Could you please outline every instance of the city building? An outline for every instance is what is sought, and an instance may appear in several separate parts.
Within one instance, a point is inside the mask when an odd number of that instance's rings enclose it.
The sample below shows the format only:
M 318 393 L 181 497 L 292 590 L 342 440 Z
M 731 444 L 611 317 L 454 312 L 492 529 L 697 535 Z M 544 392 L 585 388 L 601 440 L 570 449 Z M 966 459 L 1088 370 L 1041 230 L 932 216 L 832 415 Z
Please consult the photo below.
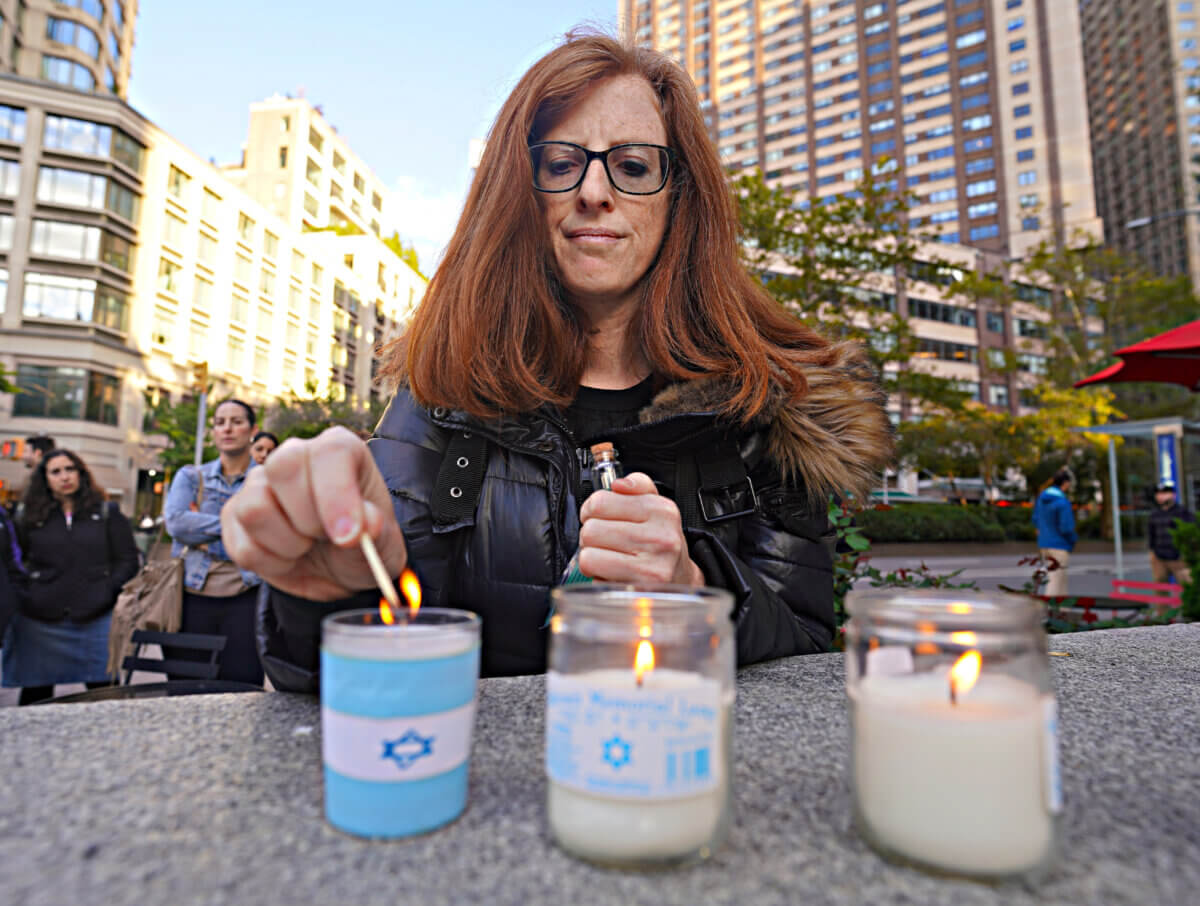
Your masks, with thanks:
M 931 278 L 899 287 L 888 303 L 912 320 L 929 369 L 956 380 L 988 406 L 1018 412 L 1022 388 L 1042 365 L 1038 322 L 1049 316 L 1035 303 L 1043 288 L 1028 287 L 1029 309 L 986 312 L 945 294 L 954 270 L 984 267 L 989 273 L 1006 274 L 1008 262 L 1045 240 L 1103 234 L 1093 194 L 1078 14 L 1074 4 L 1039 0 L 864 0 L 618 0 L 618 18 L 625 37 L 668 53 L 692 75 L 718 151 L 731 174 L 758 168 L 770 184 L 795 190 L 800 205 L 838 194 L 851 196 L 866 171 L 916 195 L 909 221 L 916 232 L 938 237 L 927 253 L 947 266 L 930 270 Z M 985 364 L 1002 359 L 1006 348 L 1018 349 L 1025 370 L 1019 375 L 992 375 Z
M 45 80 L 89 92 L 104 93 L 126 98 L 131 69 L 131 60 L 138 0 L 0 0 L 0 71 L 32 79 Z
M 378 236 L 382 235 L 386 187 L 326 120 L 320 110 L 305 99 L 277 95 L 251 105 L 248 137 L 240 164 L 223 168 L 225 177 L 287 222 L 299 227 L 355 229 Z
M 360 402 L 382 398 L 373 350 L 397 333 L 424 292 L 425 281 L 372 232 L 349 235 L 290 220 L 250 195 L 219 169 L 176 141 L 117 98 L 0 74 L 0 261 L 4 306 L 0 322 L 0 365 L 23 392 L 0 395 L 0 422 L 5 440 L 43 433 L 84 456 L 104 488 L 129 512 L 158 462 L 160 438 L 144 431 L 145 414 L 164 396 L 173 402 L 192 393 L 194 365 L 206 365 L 215 398 L 233 394 L 260 406 L 290 394 L 326 393 Z M 20 462 L 0 460 L 0 496 L 8 496 L 28 479 Z
M 1110 243 L 1122 251 L 1140 256 L 1149 267 L 1162 276 L 1188 275 L 1194 287 L 1200 283 L 1200 173 L 1192 159 L 1200 150 L 1200 3 L 1189 0 L 1085 0 L 1080 5 L 1097 202 Z

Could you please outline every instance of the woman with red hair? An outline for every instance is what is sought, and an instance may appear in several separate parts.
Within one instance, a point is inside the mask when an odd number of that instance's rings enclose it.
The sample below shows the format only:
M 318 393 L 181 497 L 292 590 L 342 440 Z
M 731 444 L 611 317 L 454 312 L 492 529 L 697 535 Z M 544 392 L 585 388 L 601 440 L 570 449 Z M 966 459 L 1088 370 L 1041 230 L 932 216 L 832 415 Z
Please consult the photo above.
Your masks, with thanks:
M 860 347 L 829 341 L 799 324 L 739 264 L 736 208 L 688 76 L 667 57 L 601 35 L 571 35 L 525 74 L 499 113 L 454 236 L 405 337 L 382 353 L 398 392 L 368 445 L 336 427 L 309 442 L 288 441 L 255 471 L 222 512 L 227 549 L 238 562 L 271 583 L 262 601 L 260 648 L 268 674 L 279 688 L 316 690 L 318 621 L 330 612 L 378 600 L 358 541 L 368 532 L 393 576 L 409 563 L 422 579 L 425 603 L 471 609 L 484 617 L 483 673 L 518 674 L 544 670 L 548 595 L 576 548 L 581 572 L 600 581 L 718 586 L 734 592 L 739 663 L 827 649 L 834 633 L 828 495 L 865 495 L 892 448 L 883 395 Z M 598 440 L 614 443 L 628 475 L 608 490 L 591 491 L 589 446 Z

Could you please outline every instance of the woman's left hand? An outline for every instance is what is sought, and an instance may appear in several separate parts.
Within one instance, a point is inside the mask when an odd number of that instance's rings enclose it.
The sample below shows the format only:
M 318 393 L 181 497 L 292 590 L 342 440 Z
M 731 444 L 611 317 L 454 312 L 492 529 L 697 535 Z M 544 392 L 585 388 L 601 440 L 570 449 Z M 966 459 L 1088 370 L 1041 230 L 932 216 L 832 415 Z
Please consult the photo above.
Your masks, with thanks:
M 579 566 L 582 573 L 600 581 L 642 583 L 673 583 L 697 586 L 705 585 L 703 573 L 690 558 L 678 508 L 672 500 L 659 495 L 652 479 L 644 473 L 634 473 L 614 481 L 611 491 L 599 490 L 590 495 L 581 509 L 580 554 Z

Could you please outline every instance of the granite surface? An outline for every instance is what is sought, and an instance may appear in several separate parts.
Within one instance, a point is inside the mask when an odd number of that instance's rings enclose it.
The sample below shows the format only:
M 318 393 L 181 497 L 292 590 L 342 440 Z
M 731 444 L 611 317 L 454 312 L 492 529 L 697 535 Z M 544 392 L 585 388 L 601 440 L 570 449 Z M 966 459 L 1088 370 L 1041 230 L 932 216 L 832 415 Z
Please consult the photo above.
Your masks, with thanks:
M 725 846 L 709 862 L 659 873 L 634 873 L 596 868 L 570 858 L 550 844 L 545 823 L 542 758 L 543 680 L 536 677 L 483 681 L 467 812 L 455 824 L 424 837 L 393 843 L 367 843 L 332 830 L 323 820 L 317 700 L 274 693 L 12 708 L 0 714 L 0 902 L 14 906 L 49 904 L 428 904 L 772 904 L 1127 904 L 1200 904 L 1200 624 L 1057 636 L 1050 646 L 1071 656 L 1051 658 L 1059 698 L 1066 806 L 1061 857 L 1049 877 L 1035 886 L 995 886 L 936 878 L 882 861 L 850 830 L 846 715 L 841 655 L 800 657 L 745 669 L 739 676 L 735 825 Z

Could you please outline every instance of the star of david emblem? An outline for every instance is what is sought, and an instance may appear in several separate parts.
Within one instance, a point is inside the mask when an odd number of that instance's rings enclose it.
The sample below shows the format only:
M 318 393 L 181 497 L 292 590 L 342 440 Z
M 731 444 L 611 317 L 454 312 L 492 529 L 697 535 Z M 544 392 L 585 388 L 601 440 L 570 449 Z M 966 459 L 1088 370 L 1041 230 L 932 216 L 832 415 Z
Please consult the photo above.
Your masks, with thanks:
M 603 760 L 610 764 L 615 770 L 620 768 L 631 761 L 631 744 L 618 736 L 614 736 L 603 743 Z
M 422 757 L 432 755 L 435 736 L 423 737 L 413 729 L 409 729 L 401 736 L 393 740 L 383 740 L 383 747 L 382 758 L 393 760 L 401 770 L 405 770 Z

